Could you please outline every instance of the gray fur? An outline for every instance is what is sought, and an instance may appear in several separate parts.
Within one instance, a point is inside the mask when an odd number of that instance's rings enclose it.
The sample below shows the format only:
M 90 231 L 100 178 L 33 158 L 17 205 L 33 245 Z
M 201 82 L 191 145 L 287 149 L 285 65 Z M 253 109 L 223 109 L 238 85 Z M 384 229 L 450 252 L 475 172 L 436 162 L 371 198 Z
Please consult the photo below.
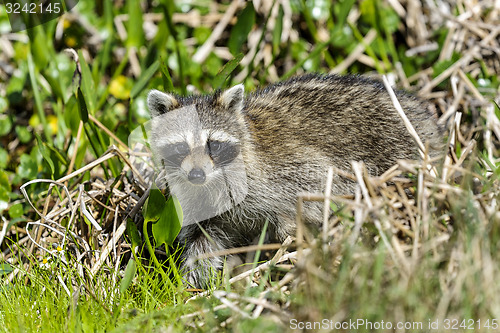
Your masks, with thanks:
M 214 273 L 222 268 L 223 259 L 217 257 L 196 263 L 190 259 L 202 253 L 246 245 L 260 234 L 265 221 L 269 221 L 271 238 L 280 241 L 295 233 L 295 206 L 297 193 L 304 191 L 313 192 L 323 192 L 327 168 L 331 165 L 350 172 L 351 161 L 363 161 L 372 175 L 379 175 L 395 164 L 398 159 L 418 159 L 417 147 L 396 111 L 382 83 L 357 76 L 337 76 L 309 74 L 271 85 L 264 89 L 244 96 L 243 85 L 238 85 L 226 91 L 204 96 L 179 97 L 152 91 L 148 97 L 148 105 L 154 117 L 182 106 L 193 105 L 204 129 L 227 133 L 228 137 L 236 138 L 239 142 L 247 176 L 248 192 L 244 200 L 231 210 L 200 223 L 184 227 L 178 237 L 179 242 L 186 244 L 183 256 L 188 283 L 198 287 L 206 287 Z M 398 91 L 397 96 L 409 119 L 424 143 L 429 145 L 431 156 L 437 156 L 441 151 L 443 130 L 437 125 L 435 117 L 424 102 L 411 95 Z M 309 223 L 320 224 L 322 219 L 322 204 L 307 203 L 304 216 Z M 338 176 L 334 181 L 332 194 L 352 194 L 356 185 L 351 181 Z M 168 134 L 158 129 L 152 135 L 152 145 Z M 201 231 L 200 226 L 207 232 L 209 238 Z

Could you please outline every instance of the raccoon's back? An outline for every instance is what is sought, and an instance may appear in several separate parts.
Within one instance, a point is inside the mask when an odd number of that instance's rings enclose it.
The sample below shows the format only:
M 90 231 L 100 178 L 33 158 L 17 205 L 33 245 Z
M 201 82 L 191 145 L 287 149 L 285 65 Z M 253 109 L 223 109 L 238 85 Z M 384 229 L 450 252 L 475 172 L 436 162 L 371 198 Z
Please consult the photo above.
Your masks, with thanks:
M 357 76 L 305 75 L 272 85 L 249 96 L 246 101 L 244 110 L 258 156 L 278 167 L 294 165 L 298 167 L 305 163 L 328 163 L 344 169 L 349 169 L 351 160 L 362 161 L 375 173 L 382 173 L 399 159 L 412 159 L 418 157 L 417 147 L 393 105 L 387 92 L 381 83 Z M 397 91 L 398 99 L 415 129 L 423 141 L 428 143 L 433 155 L 440 149 L 442 130 L 437 126 L 436 118 L 428 109 L 425 103 L 410 95 Z

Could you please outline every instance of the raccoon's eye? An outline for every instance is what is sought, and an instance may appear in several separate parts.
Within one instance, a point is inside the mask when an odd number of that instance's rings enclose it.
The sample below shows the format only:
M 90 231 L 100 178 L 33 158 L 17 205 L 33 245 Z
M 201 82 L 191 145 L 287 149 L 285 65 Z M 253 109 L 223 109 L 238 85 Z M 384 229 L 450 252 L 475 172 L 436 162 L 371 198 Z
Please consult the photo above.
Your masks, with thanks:
M 174 145 L 174 150 L 175 154 L 186 156 L 191 152 L 187 143 L 183 142 L 184 143 L 179 143 Z
M 224 144 L 222 142 L 218 141 L 209 141 L 208 144 L 209 152 L 212 154 L 216 154 L 220 152 L 223 148 Z
M 214 140 L 207 143 L 207 149 L 208 153 L 211 157 L 216 165 L 221 166 L 226 165 L 230 163 L 236 158 L 240 151 L 239 143 L 229 142 L 225 142 Z
M 166 162 L 170 165 L 174 165 L 179 166 L 182 162 L 186 156 L 190 155 L 190 149 L 188 144 L 184 142 L 179 142 L 181 143 L 177 143 L 168 145 L 164 148 L 163 155 L 165 156 Z

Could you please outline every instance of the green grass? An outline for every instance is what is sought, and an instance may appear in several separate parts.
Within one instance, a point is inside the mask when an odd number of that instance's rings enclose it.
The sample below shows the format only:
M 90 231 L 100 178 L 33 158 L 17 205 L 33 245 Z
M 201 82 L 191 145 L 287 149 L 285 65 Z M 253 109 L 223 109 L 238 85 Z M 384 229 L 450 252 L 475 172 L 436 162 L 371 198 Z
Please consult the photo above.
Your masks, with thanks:
M 80 0 L 72 15 L 8 37 L 8 16 L 0 5 L 0 32 L 10 47 L 0 53 L 0 212 L 6 233 L 0 245 L 0 330 L 7 332 L 102 331 L 135 332 L 171 330 L 257 332 L 290 330 L 290 319 L 311 323 L 326 319 L 338 322 L 361 319 L 373 322 L 414 322 L 423 324 L 422 332 L 428 331 L 429 321 L 439 320 L 441 332 L 446 319 L 458 321 L 458 331 L 466 331 L 473 319 L 476 331 L 493 332 L 500 317 L 499 288 L 500 219 L 498 212 L 500 165 L 498 154 L 499 141 L 492 118 L 500 119 L 498 105 L 488 114 L 486 104 L 477 103 L 479 94 L 484 101 L 498 100 L 500 83 L 494 69 L 498 68 L 485 51 L 482 59 L 474 59 L 465 76 L 478 93 L 467 87 L 458 109 L 463 112 L 461 136 L 453 152 L 459 159 L 474 138 L 476 145 L 456 174 L 460 177 L 443 182 L 419 183 L 418 174 L 405 191 L 414 194 L 413 202 L 398 192 L 372 184 L 377 211 L 364 209 L 364 224 L 359 240 L 351 241 L 356 212 L 350 205 L 340 209 L 326 252 L 320 243 L 311 245 L 306 263 L 291 267 L 274 265 L 260 273 L 257 286 L 244 282 L 230 284 L 226 275 L 214 285 L 223 292 L 190 300 L 193 294 L 147 259 L 146 250 L 133 257 L 129 247 L 123 247 L 117 272 L 112 254 L 93 277 L 88 268 L 76 265 L 74 248 L 63 253 L 69 265 L 31 245 L 24 230 L 26 223 L 40 219 L 20 192 L 20 185 L 34 179 L 59 179 L 101 157 L 117 139 L 127 143 L 129 133 L 149 119 L 146 103 L 147 91 L 153 88 L 182 94 L 211 91 L 243 82 L 247 91 L 304 72 L 326 73 L 343 62 L 355 49 L 363 44 L 365 57 L 358 56 L 343 73 L 397 73 L 398 62 L 415 93 L 461 58 L 469 49 L 449 51 L 449 57 L 441 58 L 450 29 L 443 22 L 428 27 L 429 36 L 419 36 L 386 0 L 290 1 L 290 8 L 278 4 L 275 12 L 244 3 L 201 64 L 192 59 L 214 30 L 210 15 L 223 15 L 232 2 L 191 1 L 123 2 Z M 70 179 L 67 185 L 71 191 L 83 183 L 87 191 L 98 176 L 120 191 L 127 191 L 123 178 L 124 160 L 115 156 L 94 169 Z M 89 221 L 78 212 L 75 220 L 91 248 L 86 255 L 95 262 L 107 239 L 99 238 Z M 454 100 L 452 79 L 446 78 L 432 90 L 438 94 L 422 96 L 445 112 Z M 31 201 L 42 208 L 49 188 L 39 182 L 26 188 Z M 120 245 L 143 246 L 135 231 L 127 229 Z M 470 19 L 499 25 L 488 12 L 495 9 L 486 2 L 484 11 Z M 406 52 L 413 47 L 436 42 L 436 48 L 412 57 Z M 110 227 L 110 209 L 100 206 L 98 223 Z M 373 221 L 381 221 L 392 248 L 383 244 Z M 364 46 L 364 38 L 372 30 L 377 33 L 373 42 Z M 451 10 L 454 16 L 471 9 L 463 4 Z M 109 192 L 101 200 L 108 205 L 115 199 Z M 407 16 L 431 22 L 415 11 Z M 475 44 L 481 41 L 475 33 L 468 35 Z M 50 257 L 48 268 L 41 267 L 42 259 Z M 411 232 L 407 234 L 397 228 L 402 224 Z M 293 37 L 281 42 L 280 38 L 291 33 Z M 130 260 L 137 266 L 125 270 Z M 260 43 L 253 50 L 249 41 Z M 199 18 L 185 16 L 198 12 Z M 68 217 L 59 221 L 67 226 Z M 279 282 L 294 277 L 282 286 Z M 480 26 L 484 34 L 492 32 Z M 153 20 L 146 13 L 158 15 Z

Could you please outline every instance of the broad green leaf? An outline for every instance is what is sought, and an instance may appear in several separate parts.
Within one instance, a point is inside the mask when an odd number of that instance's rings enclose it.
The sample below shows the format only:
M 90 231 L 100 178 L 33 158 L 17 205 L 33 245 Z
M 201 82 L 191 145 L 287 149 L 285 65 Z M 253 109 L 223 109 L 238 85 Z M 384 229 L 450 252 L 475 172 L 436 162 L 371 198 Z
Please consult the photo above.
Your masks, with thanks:
M 36 177 L 38 170 L 38 165 L 36 159 L 31 157 L 30 155 L 24 154 L 20 156 L 20 164 L 17 171 L 19 176 L 20 176 L 25 179 L 33 179 Z
M 8 212 L 10 217 L 11 218 L 13 219 L 19 217 L 23 215 L 23 207 L 21 203 L 17 203 L 19 204 L 15 204 L 10 207 Z
M 0 136 L 4 136 L 11 132 L 12 127 L 12 123 L 11 119 L 7 116 L 4 116 L 0 117 Z
M 0 147 L 0 169 L 4 169 L 6 168 L 9 161 L 9 156 L 6 150 Z
M 8 99 L 1 96 L 0 97 L 0 113 L 1 113 L 5 112 L 8 108 L 9 104 Z M 10 85 L 10 82 L 9 83 Z
M 16 126 L 15 129 L 17 136 L 22 143 L 26 143 L 30 142 L 32 138 L 32 134 L 31 133 L 26 127 L 22 126 Z
M 125 270 L 123 279 L 121 280 L 120 287 L 120 293 L 124 293 L 128 288 L 132 282 L 137 270 L 136 264 L 134 259 L 130 259 Z
M 9 198 L 9 191 L 4 187 L 0 187 L 0 213 L 8 208 Z
M 156 242 L 157 247 L 164 243 L 165 243 L 165 246 L 171 246 L 179 233 L 181 229 L 182 225 L 183 214 L 178 199 L 172 195 L 168 200 L 161 214 L 160 219 L 156 223 L 152 225 L 152 232 Z
M 133 99 L 134 98 L 144 89 L 147 84 L 151 79 L 158 69 L 160 64 L 159 60 L 156 60 L 147 70 L 143 71 L 137 82 L 132 89 L 130 93 L 130 97 Z
M 8 274 L 14 270 L 8 263 L 4 262 L 3 262 L 1 263 L 0 264 L 0 276 Z
M 159 189 L 153 187 L 150 191 L 150 195 L 145 203 L 143 211 L 144 223 L 153 222 L 157 222 L 160 218 L 162 212 L 166 204 L 166 201 L 164 196 Z
M 42 156 L 49 166 L 51 170 L 51 174 L 54 174 L 55 170 L 54 164 L 50 156 L 50 152 L 48 150 L 46 146 L 43 142 L 40 136 L 36 133 L 35 134 L 37 141 L 39 150 L 42 155 Z
M 135 248 L 140 248 L 142 244 L 141 238 L 138 230 L 136 225 L 133 221 L 132 219 L 128 219 L 127 222 L 126 227 L 126 231 L 130 239 L 131 243 L 132 251 L 135 251 Z
M 240 52 L 243 44 L 247 39 L 248 35 L 252 28 L 255 23 L 255 11 L 252 2 L 247 2 L 247 6 L 245 8 L 238 17 L 237 21 L 231 32 L 231 34 L 228 43 L 229 49 L 232 54 L 235 55 Z
M 239 54 L 235 56 L 235 58 L 226 63 L 223 68 L 222 68 L 214 79 L 213 81 L 213 85 L 214 89 L 218 89 L 222 88 L 226 80 L 229 76 L 235 69 L 241 61 L 243 57 L 243 53 L 239 53 Z
M 77 97 L 72 94 L 65 106 L 63 114 L 66 126 L 70 129 L 73 137 L 76 137 L 78 131 L 80 120 L 80 113 L 78 101 Z
M 11 191 L 11 187 L 7 174 L 2 170 L 0 170 L 0 187 L 4 187 L 6 189 L 10 192 Z

